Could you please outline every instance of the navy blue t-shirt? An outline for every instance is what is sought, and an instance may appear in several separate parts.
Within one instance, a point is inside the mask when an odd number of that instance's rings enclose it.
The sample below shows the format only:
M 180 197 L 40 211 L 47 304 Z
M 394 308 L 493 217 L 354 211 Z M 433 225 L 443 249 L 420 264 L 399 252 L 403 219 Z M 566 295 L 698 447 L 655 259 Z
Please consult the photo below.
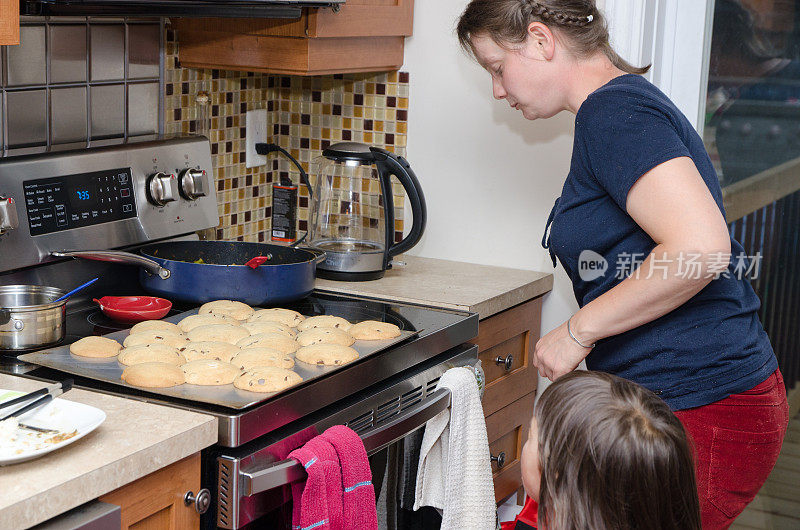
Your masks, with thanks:
M 722 196 L 718 178 L 699 135 L 686 118 L 661 91 L 641 76 L 631 74 L 616 78 L 590 95 L 577 112 L 571 169 L 551 215 L 549 250 L 558 257 L 572 281 L 576 298 L 581 308 L 616 285 L 635 270 L 657 245 L 626 211 L 627 192 L 643 174 L 662 163 L 678 157 L 691 157 L 724 216 Z M 705 405 L 756 386 L 777 369 L 777 360 L 756 312 L 761 304 L 749 282 L 745 267 L 751 265 L 741 245 L 731 238 L 732 256 L 726 272 L 681 306 L 651 322 L 628 331 L 600 340 L 585 360 L 589 369 L 609 372 L 638 383 L 658 393 L 675 411 Z M 686 263 L 687 275 L 693 269 Z M 603 272 L 603 258 L 608 268 Z M 597 269 L 587 268 L 596 262 Z

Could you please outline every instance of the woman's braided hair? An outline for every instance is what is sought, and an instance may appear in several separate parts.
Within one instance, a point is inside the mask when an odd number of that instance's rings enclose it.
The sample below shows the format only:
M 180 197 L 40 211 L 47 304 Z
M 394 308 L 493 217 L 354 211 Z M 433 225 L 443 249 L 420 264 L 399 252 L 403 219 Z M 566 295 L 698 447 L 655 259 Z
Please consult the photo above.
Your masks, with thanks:
M 524 0 L 524 3 L 528 5 L 531 10 L 531 13 L 546 20 L 551 20 L 561 25 L 567 25 L 581 27 L 586 25 L 592 22 L 594 18 L 593 13 L 580 16 L 552 10 L 545 5 L 535 0 Z
M 459 19 L 456 32 L 463 48 L 472 55 L 476 55 L 471 40 L 474 35 L 486 35 L 501 46 L 509 46 L 520 45 L 526 41 L 529 23 L 542 22 L 562 36 L 571 50 L 579 57 L 588 57 L 600 52 L 604 53 L 615 66 L 626 73 L 645 74 L 650 67 L 635 67 L 623 59 L 614 51 L 609 42 L 609 35 L 605 19 L 597 8 L 594 0 L 471 0 Z

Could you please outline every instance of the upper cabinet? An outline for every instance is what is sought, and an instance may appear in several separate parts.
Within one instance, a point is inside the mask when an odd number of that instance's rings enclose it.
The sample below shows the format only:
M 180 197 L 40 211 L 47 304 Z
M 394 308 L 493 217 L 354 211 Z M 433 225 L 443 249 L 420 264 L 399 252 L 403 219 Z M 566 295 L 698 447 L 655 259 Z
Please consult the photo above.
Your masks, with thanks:
M 403 65 L 404 38 L 412 35 L 413 17 L 413 0 L 348 0 L 338 11 L 328 8 L 305 8 L 300 19 L 172 18 L 179 44 L 179 58 L 182 66 L 201 68 L 213 68 L 295 75 L 321 75 L 325 74 L 397 70 Z
M 0 45 L 19 45 L 19 0 L 0 0 Z

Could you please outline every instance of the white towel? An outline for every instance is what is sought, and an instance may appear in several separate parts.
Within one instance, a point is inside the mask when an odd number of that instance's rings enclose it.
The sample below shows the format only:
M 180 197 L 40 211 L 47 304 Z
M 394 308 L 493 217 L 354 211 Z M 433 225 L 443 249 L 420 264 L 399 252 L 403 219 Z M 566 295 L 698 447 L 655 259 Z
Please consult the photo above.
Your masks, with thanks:
M 423 506 L 431 506 L 440 510 L 443 518 L 441 528 L 445 530 L 463 529 L 476 530 L 491 530 L 496 528 L 496 510 L 486 427 L 474 372 L 466 368 L 457 367 L 449 370 L 441 376 L 437 388 L 448 388 L 451 393 L 450 409 L 441 412 L 427 422 L 422 443 L 417 478 L 414 511 Z

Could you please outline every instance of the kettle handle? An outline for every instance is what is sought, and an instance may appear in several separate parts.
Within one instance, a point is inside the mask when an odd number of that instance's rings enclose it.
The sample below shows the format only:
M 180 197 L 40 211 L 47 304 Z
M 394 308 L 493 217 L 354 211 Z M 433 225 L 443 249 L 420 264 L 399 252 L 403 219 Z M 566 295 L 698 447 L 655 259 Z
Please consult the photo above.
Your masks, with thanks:
M 396 176 L 407 194 L 412 209 L 413 223 L 408 235 L 399 242 L 389 245 L 393 238 L 387 240 L 387 256 L 391 257 L 409 250 L 418 243 L 422 236 L 427 223 L 427 208 L 423 192 L 416 176 L 411 169 L 409 163 L 403 158 L 378 147 L 370 147 L 380 171 L 382 178 L 386 175 L 386 183 L 390 184 L 388 176 L 392 175 Z M 394 212 L 386 212 L 387 218 L 394 220 Z M 387 185 L 386 193 L 391 197 L 391 186 Z M 394 234 L 393 221 L 389 233 Z M 394 203 L 391 201 L 387 201 L 387 205 Z

